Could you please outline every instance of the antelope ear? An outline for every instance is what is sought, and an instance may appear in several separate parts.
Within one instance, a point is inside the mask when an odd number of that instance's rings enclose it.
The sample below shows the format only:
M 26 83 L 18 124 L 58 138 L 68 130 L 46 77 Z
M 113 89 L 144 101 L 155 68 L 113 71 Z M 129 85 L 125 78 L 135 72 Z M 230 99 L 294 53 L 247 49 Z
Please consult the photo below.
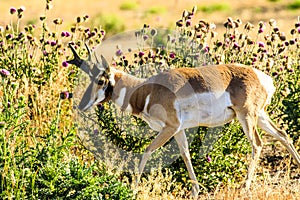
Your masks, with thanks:
M 105 56 L 101 55 L 102 65 L 102 66 L 108 73 L 110 70 L 110 69 L 109 65 L 107 61 L 104 57 Z

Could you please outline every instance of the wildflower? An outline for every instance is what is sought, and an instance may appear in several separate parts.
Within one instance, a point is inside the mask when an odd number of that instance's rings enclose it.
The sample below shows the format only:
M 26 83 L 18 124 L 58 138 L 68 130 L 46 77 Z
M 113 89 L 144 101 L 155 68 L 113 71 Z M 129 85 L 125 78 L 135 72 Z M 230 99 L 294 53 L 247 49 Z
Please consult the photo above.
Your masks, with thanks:
M 259 28 L 258 33 L 263 33 L 264 31 L 264 29 L 263 28 Z
M 54 46 L 58 43 L 55 41 L 51 41 L 50 44 L 52 46 Z
M 296 22 L 298 23 L 295 23 L 295 27 L 297 28 L 300 27 L 300 22 Z
M 73 94 L 68 92 L 69 91 L 64 91 L 60 93 L 60 99 L 64 100 L 62 99 L 68 99 L 72 98 Z
M 151 29 L 150 33 L 152 37 L 156 35 L 157 34 L 157 30 L 155 29 Z
M 289 42 L 287 41 L 286 40 L 284 44 L 286 45 L 284 46 L 289 46 Z
M 40 15 L 40 20 L 43 21 L 46 19 L 46 16 L 42 15 L 41 17 Z
M 150 37 L 148 35 L 143 35 L 143 40 L 145 41 Z
M 206 155 L 206 158 L 208 162 L 212 162 L 212 160 L 210 156 L 208 155 Z
M 272 75 L 274 77 L 276 77 L 278 74 L 278 72 L 273 72 Z
M 98 129 L 94 129 L 94 131 L 93 131 L 95 135 L 98 135 L 99 134 L 99 130 Z
M 143 57 L 144 56 L 144 52 L 140 51 L 139 53 L 139 57 Z
M 10 72 L 8 70 L 4 69 L 0 69 L 0 74 L 3 76 L 9 76 L 10 74 Z
M 261 48 L 264 48 L 265 46 L 266 45 L 262 42 L 258 42 L 258 46 Z
M 233 46 L 233 48 L 238 49 L 240 48 L 239 44 L 235 42 Z
M 186 25 L 187 27 L 191 26 L 191 20 L 186 20 Z
M 176 55 L 175 54 L 174 52 L 171 52 L 169 56 L 170 56 L 171 59 L 174 59 Z
M 99 103 L 97 106 L 97 108 L 98 108 L 100 112 L 104 111 L 104 107 L 103 104 Z
M 121 56 L 123 53 L 121 49 L 117 49 L 116 54 L 117 56 Z
M 254 28 L 254 25 L 249 22 L 246 23 L 244 28 L 247 30 L 250 30 Z
M 18 18 L 22 18 L 22 13 L 27 9 L 23 6 L 22 6 L 18 9 L 17 10 L 18 14 Z
M 17 11 L 17 9 L 13 7 L 10 8 L 10 13 L 13 14 Z
M 300 32 L 300 28 L 299 26 L 297 30 L 298 32 L 299 34 Z
M 68 65 L 67 61 L 63 61 L 62 64 L 63 67 L 68 67 Z
M 190 13 L 186 10 L 184 10 L 182 16 L 184 18 L 188 16 L 189 14 Z
M 220 47 L 224 44 L 220 41 L 218 42 L 217 42 L 216 46 L 219 47 Z
M 102 36 L 105 36 L 105 32 L 106 31 L 102 30 L 100 32 Z
M 279 29 L 280 28 L 277 27 L 273 28 L 273 31 L 276 33 L 280 32 L 279 31 Z
M 279 37 L 281 41 L 285 41 L 286 40 L 286 36 L 285 36 L 284 32 L 281 32 L 280 36 Z
M 194 6 L 192 10 L 192 13 L 195 14 L 197 10 L 197 6 Z
M 6 123 L 4 121 L 0 121 L 0 128 L 3 128 L 4 127 Z
M 13 36 L 12 34 L 7 34 L 6 37 L 7 40 L 11 39 Z
M 176 22 L 176 26 L 178 27 L 182 27 L 183 26 L 183 22 L 184 21 L 180 20 Z
M 63 21 L 61 18 L 57 18 L 53 20 L 53 23 L 56 25 L 60 25 L 64 22 Z

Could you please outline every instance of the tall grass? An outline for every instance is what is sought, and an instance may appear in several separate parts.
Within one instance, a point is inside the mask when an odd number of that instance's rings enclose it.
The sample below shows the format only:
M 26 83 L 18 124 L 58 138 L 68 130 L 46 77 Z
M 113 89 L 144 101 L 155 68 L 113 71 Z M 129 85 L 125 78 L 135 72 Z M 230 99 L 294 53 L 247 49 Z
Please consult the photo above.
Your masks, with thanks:
M 112 155 L 118 157 L 117 153 L 106 154 L 112 157 L 97 162 L 93 154 L 86 150 L 82 142 L 77 135 L 78 131 L 73 120 L 73 104 L 72 93 L 78 80 L 78 70 L 64 62 L 70 54 L 66 44 L 71 41 L 82 56 L 86 55 L 86 51 L 81 48 L 87 39 L 92 47 L 100 44 L 105 34 L 104 30 L 98 27 L 87 27 L 89 16 L 78 16 L 69 30 L 62 30 L 62 20 L 58 18 L 51 22 L 47 21 L 47 13 L 51 6 L 51 1 L 47 0 L 45 14 L 39 18 L 41 26 L 32 23 L 22 28 L 19 25 L 25 10 L 21 8 L 10 10 L 12 19 L 10 24 L 0 28 L 0 148 L 0 198 L 5 199 L 161 199 L 182 199 L 188 196 L 190 185 L 186 169 L 181 159 L 176 160 L 172 165 L 152 171 L 144 175 L 140 185 L 136 186 L 132 183 L 134 175 L 125 173 L 114 164 Z M 300 23 L 296 22 L 289 33 L 284 34 L 273 20 L 262 22 L 255 26 L 249 23 L 243 25 L 241 21 L 228 18 L 224 24 L 226 32 L 217 34 L 213 24 L 204 21 L 194 24 L 195 9 L 191 12 L 185 11 L 181 19 L 176 22 L 175 30 L 181 34 L 181 41 L 192 42 L 199 47 L 197 53 L 201 53 L 205 59 L 199 60 L 193 49 L 180 43 L 170 35 L 165 48 L 157 49 L 156 54 L 144 51 L 138 52 L 130 60 L 125 54 L 116 58 L 117 65 L 126 69 L 141 69 L 145 64 L 157 68 L 148 71 L 147 76 L 165 69 L 161 64 L 166 62 L 168 67 L 180 67 L 185 66 L 194 67 L 195 63 L 199 64 L 209 58 L 212 63 L 228 63 L 237 62 L 251 65 L 264 71 L 273 77 L 277 90 L 269 110 L 274 121 L 283 129 L 287 130 L 298 151 L 300 143 L 299 136 L 299 112 L 300 80 L 299 45 Z M 224 127 L 220 133 L 216 135 L 214 149 L 205 154 L 199 154 L 205 146 L 204 137 L 210 137 L 207 130 L 202 128 L 189 130 L 189 135 L 196 138 L 190 146 L 193 164 L 202 188 L 201 198 L 221 199 L 250 198 L 283 198 L 299 198 L 298 171 L 286 153 L 274 142 L 272 140 L 263 156 L 268 159 L 262 159 L 257 178 L 249 194 L 240 188 L 246 172 L 247 156 L 250 152 L 249 145 L 239 126 L 234 123 Z M 141 153 L 152 138 L 125 137 L 123 127 L 115 123 L 116 112 L 111 104 L 104 104 L 104 110 L 98 110 L 98 119 L 105 139 L 117 143 L 120 148 Z M 155 30 L 146 26 L 136 35 L 144 39 L 152 39 L 156 34 Z M 143 123 L 134 118 L 130 118 L 126 131 L 136 131 L 136 125 Z M 93 138 L 97 139 L 95 132 L 90 132 Z M 112 21 L 112 26 L 116 25 L 116 21 Z

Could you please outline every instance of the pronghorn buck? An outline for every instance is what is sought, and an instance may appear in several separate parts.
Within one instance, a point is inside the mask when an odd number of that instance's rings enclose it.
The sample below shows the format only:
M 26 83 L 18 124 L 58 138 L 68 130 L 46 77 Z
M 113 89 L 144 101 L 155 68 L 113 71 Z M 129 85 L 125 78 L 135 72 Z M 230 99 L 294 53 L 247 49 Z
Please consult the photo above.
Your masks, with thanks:
M 249 189 L 261 151 L 263 145 L 257 130 L 257 126 L 273 136 L 282 143 L 293 157 L 298 165 L 300 165 L 300 157 L 292 143 L 285 132 L 277 128 L 271 121 L 265 110 L 275 90 L 271 77 L 256 69 L 239 64 L 228 64 L 188 68 L 171 69 L 146 79 L 141 79 L 109 66 L 107 62 L 103 56 L 99 57 L 91 52 L 87 45 L 89 56 L 87 60 L 81 59 L 70 43 L 71 49 L 74 55 L 73 59 L 66 62 L 76 65 L 89 75 L 91 81 L 78 107 L 81 111 L 85 111 L 97 104 L 111 100 L 120 107 L 122 111 L 127 111 L 145 120 L 151 128 L 159 133 L 149 146 L 145 150 L 139 166 L 139 176 L 142 172 L 148 159 L 154 151 L 166 143 L 170 138 L 174 137 L 178 145 L 192 182 L 192 196 L 198 196 L 199 187 L 190 157 L 187 139 L 184 130 L 191 127 L 202 126 L 213 127 L 225 124 L 237 118 L 241 124 L 244 131 L 252 146 L 252 158 L 248 170 L 245 186 Z

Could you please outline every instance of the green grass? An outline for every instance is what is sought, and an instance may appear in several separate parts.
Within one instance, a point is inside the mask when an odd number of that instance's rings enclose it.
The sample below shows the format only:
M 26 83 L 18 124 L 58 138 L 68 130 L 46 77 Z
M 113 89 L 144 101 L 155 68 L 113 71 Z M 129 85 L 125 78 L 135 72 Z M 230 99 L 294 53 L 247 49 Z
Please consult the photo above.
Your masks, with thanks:
M 123 10 L 136 10 L 138 7 L 138 3 L 134 1 L 126 1 L 124 2 L 120 5 L 120 9 Z
M 292 10 L 296 10 L 300 9 L 300 0 L 294 0 L 294 2 L 288 4 L 287 7 L 288 9 Z
M 224 3 L 217 3 L 219 4 L 214 4 L 202 6 L 198 6 L 199 10 L 205 13 L 221 12 L 230 10 L 230 6 L 228 4 Z
M 99 14 L 91 20 L 90 25 L 93 26 L 97 27 L 101 27 L 110 35 L 112 35 L 124 31 L 125 27 L 125 23 L 123 19 L 117 15 L 115 14 L 101 14 L 103 13 Z
M 166 13 L 167 9 L 165 7 L 159 6 L 152 6 L 154 7 L 149 7 L 151 8 L 147 9 L 146 13 L 153 14 L 161 14 Z

